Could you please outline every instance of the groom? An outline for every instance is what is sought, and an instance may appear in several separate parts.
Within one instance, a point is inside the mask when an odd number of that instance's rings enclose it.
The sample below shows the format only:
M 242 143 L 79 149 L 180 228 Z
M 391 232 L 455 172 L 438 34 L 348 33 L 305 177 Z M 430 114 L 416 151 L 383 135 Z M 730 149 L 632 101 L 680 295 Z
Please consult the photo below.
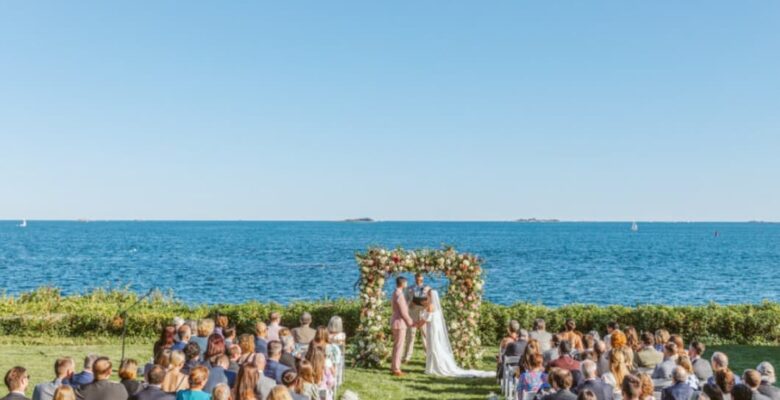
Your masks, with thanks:
M 401 363 L 403 354 L 407 328 L 411 327 L 415 324 L 409 314 L 408 307 L 404 292 L 407 282 L 406 277 L 398 277 L 396 280 L 396 289 L 393 294 L 392 299 L 392 312 L 391 324 L 394 344 L 392 357 L 391 372 L 394 376 L 402 376 L 405 374 L 401 370 Z

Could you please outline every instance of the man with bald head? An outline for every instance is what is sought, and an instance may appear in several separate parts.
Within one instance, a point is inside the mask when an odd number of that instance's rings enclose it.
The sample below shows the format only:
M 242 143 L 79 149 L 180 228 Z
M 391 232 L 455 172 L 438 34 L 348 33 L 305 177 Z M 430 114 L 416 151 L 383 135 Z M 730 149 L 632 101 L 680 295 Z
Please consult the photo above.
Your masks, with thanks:
M 77 392 L 77 396 L 79 400 L 127 400 L 129 396 L 125 388 L 122 384 L 110 381 L 112 370 L 112 363 L 108 357 L 100 357 L 96 359 L 92 368 L 95 378 L 93 382 L 82 387 Z

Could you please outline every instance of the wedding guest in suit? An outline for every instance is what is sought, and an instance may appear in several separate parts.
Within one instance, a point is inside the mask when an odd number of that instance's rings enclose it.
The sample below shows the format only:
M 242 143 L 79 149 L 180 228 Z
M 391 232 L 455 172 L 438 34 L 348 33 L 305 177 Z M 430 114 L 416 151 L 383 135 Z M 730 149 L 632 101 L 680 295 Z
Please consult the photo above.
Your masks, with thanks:
M 517 400 L 523 400 L 541 390 L 549 388 L 547 382 L 548 376 L 543 367 L 543 356 L 537 351 L 533 353 L 528 352 L 528 359 L 523 369 L 518 378 L 518 382 L 516 386 L 516 396 Z M 538 343 L 535 339 L 530 343 Z
M 208 343 L 208 338 L 213 334 L 215 325 L 212 319 L 207 318 L 199 321 L 197 331 L 197 336 L 191 338 L 189 343 L 194 343 L 198 344 L 200 351 L 200 356 L 202 359 L 207 349 Z
M 287 366 L 285 366 L 279 362 L 282 352 L 282 346 L 280 342 L 275 340 L 271 340 L 268 345 L 268 359 L 265 368 L 263 372 L 265 376 L 275 380 L 277 384 L 281 384 L 281 376 L 283 372 L 289 369 Z
M 687 382 L 688 378 L 688 374 L 683 367 L 678 366 L 673 369 L 673 385 L 663 389 L 662 392 L 661 400 L 690 400 L 693 393 L 693 390 Z
M 780 388 L 774 386 L 776 380 L 774 367 L 768 362 L 764 361 L 759 364 L 756 369 L 761 375 L 761 383 L 758 389 L 760 393 L 761 393 L 773 400 L 780 400 Z
M 564 330 L 558 334 L 561 338 L 561 340 L 569 341 L 573 349 L 577 351 L 582 351 L 583 347 L 581 339 L 581 334 L 576 331 L 576 322 L 572 319 L 567 319 L 564 326 Z
M 734 375 L 729 368 L 729 360 L 728 356 L 724 353 L 720 352 L 714 352 L 711 357 L 711 364 L 713 372 L 713 376 L 708 379 L 708 383 L 713 383 L 716 381 L 715 376 L 720 371 L 726 371 L 730 374 L 723 374 L 724 377 L 729 377 L 733 378 L 735 384 L 740 384 L 741 382 L 738 376 Z M 725 394 L 729 392 L 724 391 Z
M 201 353 L 200 346 L 195 342 L 190 342 L 185 348 L 184 353 L 186 361 L 184 365 L 181 370 L 182 373 L 189 376 L 191 370 L 200 365 L 200 357 Z
M 310 398 L 301 394 L 295 393 L 295 384 L 298 376 L 296 372 L 291 370 L 287 370 L 282 376 L 283 384 L 288 390 L 293 400 L 310 400 Z
M 293 370 L 296 370 L 296 359 L 294 355 L 295 349 L 295 343 L 294 339 L 292 335 L 288 330 L 285 329 L 281 331 L 280 339 L 282 346 L 282 353 L 279 362 L 284 365 Z M 315 332 L 316 335 L 316 329 Z
M 554 393 L 548 394 L 542 397 L 542 400 L 576 400 L 577 396 L 569 389 L 572 387 L 573 381 L 571 373 L 569 370 L 560 368 L 552 368 L 549 374 L 549 381 Z M 565 340 L 561 342 L 568 342 L 568 341 Z
M 62 385 L 56 389 L 53 396 L 53 400 L 77 400 L 76 392 L 73 388 L 68 385 Z
M 84 358 L 83 368 L 82 372 L 73 375 L 69 382 L 70 386 L 71 386 L 77 389 L 83 385 L 89 384 L 94 381 L 94 375 L 92 370 L 94 362 L 99 357 L 94 354 L 89 354 Z
M 610 385 L 599 379 L 597 375 L 597 366 L 595 362 L 588 360 L 581 362 L 581 368 L 583 376 L 583 382 L 578 385 L 574 391 L 575 393 L 579 393 L 585 390 L 591 390 L 595 395 L 598 400 L 612 400 L 613 396 L 614 388 Z
M 25 392 L 29 384 L 29 375 L 24 367 L 16 366 L 7 371 L 4 378 L 4 382 L 9 392 L 9 393 L 0 400 L 30 400 L 25 396 Z
M 51 382 L 47 382 L 36 385 L 33 391 L 32 400 L 52 400 L 56 389 L 64 384 L 67 384 L 68 380 L 74 374 L 75 364 L 73 359 L 69 357 L 64 357 L 56 360 L 54 364 L 55 379 Z
M 274 341 L 274 340 L 278 341 L 279 337 L 278 332 L 284 327 L 280 325 L 282 316 L 279 312 L 271 312 L 269 319 L 269 323 L 267 327 L 267 341 Z
M 683 355 L 678 357 L 677 361 L 677 365 L 681 367 L 686 371 L 687 375 L 687 384 L 695 391 L 700 389 L 699 381 L 694 374 L 693 367 L 689 357 L 687 355 Z
M 95 380 L 91 383 L 83 386 L 77 390 L 77 397 L 81 400 L 127 400 L 129 396 L 127 391 L 122 384 L 110 381 L 112 370 L 112 364 L 109 358 L 105 357 L 100 357 L 94 362 L 93 369 Z
M 544 352 L 551 349 L 552 345 L 552 334 L 546 331 L 546 323 L 544 319 L 540 318 L 534 320 L 532 330 L 529 334 L 529 338 L 537 340 L 539 342 L 541 351 Z
M 641 337 L 642 347 L 635 353 L 634 362 L 635 367 L 643 369 L 653 369 L 663 361 L 663 353 L 657 351 L 654 346 L 655 338 L 653 334 L 649 332 L 644 332 Z
M 571 355 L 572 349 L 572 344 L 567 340 L 562 340 L 558 346 L 559 352 L 559 357 L 549 363 L 548 368 L 558 368 L 565 369 L 569 371 L 578 370 L 580 369 L 580 363 L 574 359 Z
M 258 399 L 256 390 L 260 373 L 254 364 L 249 363 L 242 366 L 240 369 L 233 387 L 233 400 L 253 400 Z
M 765 395 L 759 390 L 762 382 L 762 375 L 757 370 L 751 369 L 747 369 L 743 374 L 743 379 L 744 385 L 750 389 L 751 393 L 751 400 L 772 400 L 767 396 Z
M 517 356 L 522 356 L 525 352 L 526 347 L 528 344 L 528 332 L 521 328 L 518 332 L 517 339 L 514 341 L 508 343 L 504 351 L 504 357 Z
M 208 379 L 209 371 L 205 366 L 197 366 L 190 371 L 189 378 L 189 389 L 177 391 L 176 400 L 211 400 L 211 394 L 203 391 L 203 389 Z
M 627 375 L 624 379 L 622 383 L 620 393 L 621 391 L 622 400 L 644 400 L 642 397 L 643 394 L 641 381 L 638 377 L 631 375 Z
M 161 386 L 166 375 L 165 371 L 160 365 L 155 365 L 147 372 L 146 379 L 147 384 L 144 389 L 135 394 L 130 396 L 129 400 L 174 400 L 175 398 L 174 394 L 166 393 Z
M 310 325 L 312 321 L 312 317 L 310 313 L 304 312 L 300 318 L 300 326 L 296 328 L 292 329 L 291 333 L 293 338 L 297 344 L 306 345 L 310 343 L 314 336 L 316 332 Z
M 544 363 L 546 367 L 549 363 L 559 357 L 558 349 L 561 340 L 559 335 L 553 334 L 550 342 L 550 346 L 551 346 L 549 350 L 543 352 Z
M 204 392 L 211 393 L 218 384 L 226 384 L 230 385 L 231 381 L 228 377 L 229 373 L 227 369 L 229 366 L 229 358 L 223 354 L 214 359 L 215 363 L 210 363 L 206 366 L 209 368 L 209 375 L 207 380 L 202 389 Z M 234 379 L 235 375 L 230 374 Z M 222 337 L 221 336 L 214 334 L 217 336 Z
M 498 353 L 496 358 L 497 370 L 497 377 L 502 377 L 503 369 L 504 357 L 507 345 L 516 341 L 519 337 L 520 326 L 518 321 L 512 319 L 507 326 L 507 335 L 500 341 L 499 346 Z
M 239 360 L 241 359 L 242 355 L 241 347 L 237 344 L 234 344 L 227 348 L 227 355 L 230 361 L 229 365 L 228 370 L 236 374 L 237 374 L 240 367 Z
M 654 379 L 667 380 L 672 379 L 673 372 L 677 366 L 678 352 L 677 345 L 673 342 L 668 342 L 664 347 L 664 361 L 657 365 L 653 373 L 652 378 Z
M 132 359 L 126 359 L 121 365 L 118 374 L 120 378 L 120 382 L 125 388 L 129 396 L 131 396 L 139 392 L 143 389 L 143 384 L 136 379 L 138 370 L 138 364 L 136 360 Z
M 401 369 L 401 364 L 405 347 L 406 333 L 407 328 L 412 326 L 414 323 L 409 314 L 407 304 L 404 293 L 407 282 L 406 278 L 399 276 L 396 280 L 396 289 L 392 297 L 392 312 L 391 323 L 394 343 L 392 356 L 391 373 L 396 376 L 400 376 L 404 375 Z
M 688 352 L 693 368 L 694 376 L 700 381 L 707 381 L 713 374 L 712 368 L 709 362 L 702 357 L 706 349 L 704 344 L 695 340 L 690 343 Z
M 171 350 L 176 350 L 183 351 L 187 344 L 191 339 L 191 330 L 190 326 L 186 324 L 182 324 L 177 330 L 177 334 L 178 340 L 171 346 Z
M 255 341 L 254 345 L 256 353 L 261 353 L 267 357 L 267 344 L 269 340 L 268 337 L 268 327 L 264 322 L 260 321 L 255 324 Z
M 161 390 L 167 393 L 175 393 L 180 390 L 189 389 L 188 374 L 182 372 L 185 361 L 185 356 L 183 352 L 179 351 L 174 351 L 171 353 L 169 369 L 165 372 L 164 377 L 161 383 Z M 151 373 L 151 369 L 147 374 Z
M 341 317 L 337 316 L 333 316 L 329 321 L 328 325 L 329 339 L 331 343 L 341 346 L 344 346 L 346 342 L 346 336 L 343 330 L 343 322 Z

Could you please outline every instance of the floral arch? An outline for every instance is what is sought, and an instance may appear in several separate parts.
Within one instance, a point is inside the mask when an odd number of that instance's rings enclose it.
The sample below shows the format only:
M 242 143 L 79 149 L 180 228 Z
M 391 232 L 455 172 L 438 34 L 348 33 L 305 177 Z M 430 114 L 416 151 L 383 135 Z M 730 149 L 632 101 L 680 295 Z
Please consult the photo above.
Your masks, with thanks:
M 478 333 L 479 311 L 482 298 L 483 286 L 481 260 L 475 255 L 456 252 L 451 246 L 440 250 L 424 250 L 406 251 L 402 249 L 389 250 L 381 248 L 370 248 L 364 253 L 356 253 L 356 260 L 360 269 L 360 278 L 358 282 L 361 306 L 360 321 L 355 340 L 355 363 L 360 366 L 377 367 L 387 358 L 392 348 L 388 308 L 389 299 L 384 290 L 386 279 L 404 272 L 444 275 L 449 281 L 449 288 L 442 300 L 444 311 L 447 318 L 451 344 L 456 359 L 463 367 L 474 367 L 481 356 L 481 343 Z

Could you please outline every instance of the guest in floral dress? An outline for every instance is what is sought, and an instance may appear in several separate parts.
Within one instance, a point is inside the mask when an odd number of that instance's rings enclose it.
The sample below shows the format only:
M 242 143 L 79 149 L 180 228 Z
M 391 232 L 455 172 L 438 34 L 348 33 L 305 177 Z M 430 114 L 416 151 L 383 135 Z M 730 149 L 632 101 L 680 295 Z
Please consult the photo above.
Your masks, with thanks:
M 537 354 L 529 358 L 530 364 L 528 368 L 520 374 L 516 390 L 517 394 L 517 400 L 522 400 L 529 399 L 541 389 L 548 389 L 549 387 L 547 374 L 544 370 L 543 365 L 543 356 Z

